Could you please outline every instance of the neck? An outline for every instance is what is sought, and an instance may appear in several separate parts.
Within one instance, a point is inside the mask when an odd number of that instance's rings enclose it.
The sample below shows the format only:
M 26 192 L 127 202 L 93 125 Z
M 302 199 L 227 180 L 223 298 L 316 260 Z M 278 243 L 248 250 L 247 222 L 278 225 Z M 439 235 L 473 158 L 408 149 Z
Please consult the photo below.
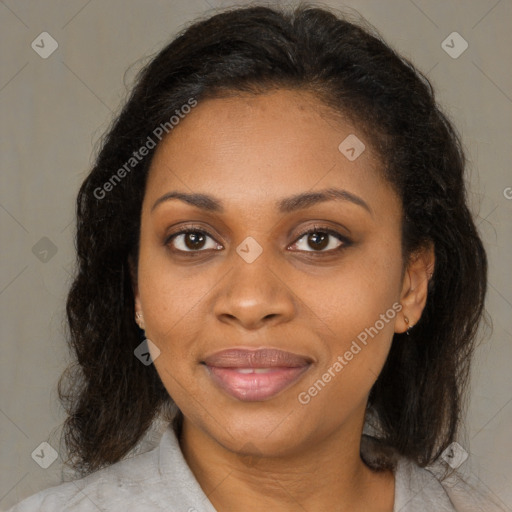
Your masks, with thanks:
M 345 428 L 322 437 L 321 441 L 294 448 L 288 455 L 276 457 L 262 456 L 247 442 L 247 454 L 235 453 L 220 444 L 208 434 L 185 419 L 180 443 L 185 459 L 205 493 L 218 512 L 237 510 L 288 512 L 304 509 L 313 512 L 329 510 L 344 512 L 374 511 L 392 512 L 394 499 L 394 476 L 392 472 L 374 472 L 362 461 L 359 451 L 362 429 L 362 420 L 357 428 Z

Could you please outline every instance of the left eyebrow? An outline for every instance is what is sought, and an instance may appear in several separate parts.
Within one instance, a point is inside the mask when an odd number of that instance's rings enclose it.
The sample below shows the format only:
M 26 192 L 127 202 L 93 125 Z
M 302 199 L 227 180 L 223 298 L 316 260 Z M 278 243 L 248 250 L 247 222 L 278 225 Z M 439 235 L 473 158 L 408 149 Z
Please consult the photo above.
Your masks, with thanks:
M 329 188 L 316 192 L 309 192 L 300 194 L 283 199 L 278 202 L 279 210 L 282 213 L 289 213 L 296 210 L 309 207 L 319 203 L 334 200 L 347 201 L 362 207 L 372 215 L 374 214 L 368 204 L 360 197 L 342 189 Z
M 373 215 L 372 211 L 368 204 L 360 197 L 342 189 L 329 188 L 315 192 L 308 192 L 299 194 L 282 199 L 277 202 L 277 206 L 280 213 L 289 213 L 301 209 L 307 208 L 320 203 L 334 200 L 350 202 L 363 208 Z M 177 199 L 199 208 L 207 211 L 224 213 L 224 209 L 221 201 L 213 196 L 197 193 L 188 193 L 172 191 L 157 199 L 153 205 L 151 211 L 154 211 L 156 207 L 162 203 L 170 200 Z

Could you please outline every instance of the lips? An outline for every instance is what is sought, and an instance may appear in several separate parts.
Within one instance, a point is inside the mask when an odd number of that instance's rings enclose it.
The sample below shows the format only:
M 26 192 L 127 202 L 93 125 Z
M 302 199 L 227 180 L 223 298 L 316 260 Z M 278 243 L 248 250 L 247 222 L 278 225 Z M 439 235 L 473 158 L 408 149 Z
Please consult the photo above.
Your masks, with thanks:
M 203 362 L 214 383 L 234 398 L 244 401 L 263 401 L 271 398 L 292 385 L 308 370 L 312 363 L 311 358 L 293 353 L 271 348 L 253 350 L 245 349 L 230 349 L 219 352 L 207 357 Z
M 267 368 L 282 367 L 295 368 L 304 366 L 311 363 L 311 359 L 297 354 L 280 350 L 270 348 L 253 350 L 247 349 L 230 349 L 215 353 L 204 360 L 205 364 L 212 367 L 235 368 Z

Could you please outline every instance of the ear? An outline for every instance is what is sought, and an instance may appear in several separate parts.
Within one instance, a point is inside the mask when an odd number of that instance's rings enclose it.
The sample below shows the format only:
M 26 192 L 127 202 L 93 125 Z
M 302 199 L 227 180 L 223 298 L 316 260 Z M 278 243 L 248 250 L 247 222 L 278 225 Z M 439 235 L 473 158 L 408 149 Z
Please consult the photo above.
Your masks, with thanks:
M 131 280 L 132 287 L 134 298 L 134 306 L 135 312 L 142 312 L 139 293 L 138 286 L 137 270 L 136 265 L 132 257 L 130 255 L 128 258 L 128 263 Z
M 409 259 L 404 275 L 402 286 L 400 302 L 402 306 L 401 315 L 397 317 L 395 325 L 395 332 L 402 333 L 417 323 L 420 319 L 427 300 L 428 288 L 428 284 L 434 271 L 435 259 L 434 245 L 431 243 L 426 246 L 414 252 Z

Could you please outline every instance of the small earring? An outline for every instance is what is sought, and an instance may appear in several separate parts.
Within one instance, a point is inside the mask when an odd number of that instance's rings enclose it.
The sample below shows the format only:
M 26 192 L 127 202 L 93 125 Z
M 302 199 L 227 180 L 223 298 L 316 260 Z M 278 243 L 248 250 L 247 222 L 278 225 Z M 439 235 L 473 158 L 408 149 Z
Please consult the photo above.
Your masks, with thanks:
M 141 312 L 136 312 L 135 316 L 135 320 L 137 324 L 138 324 L 141 329 L 143 329 L 143 316 Z
M 406 335 L 407 335 L 411 334 L 409 332 L 412 326 L 411 324 L 410 326 L 408 326 L 406 331 Z M 404 316 L 404 322 L 407 324 L 409 324 L 409 320 L 407 316 Z

